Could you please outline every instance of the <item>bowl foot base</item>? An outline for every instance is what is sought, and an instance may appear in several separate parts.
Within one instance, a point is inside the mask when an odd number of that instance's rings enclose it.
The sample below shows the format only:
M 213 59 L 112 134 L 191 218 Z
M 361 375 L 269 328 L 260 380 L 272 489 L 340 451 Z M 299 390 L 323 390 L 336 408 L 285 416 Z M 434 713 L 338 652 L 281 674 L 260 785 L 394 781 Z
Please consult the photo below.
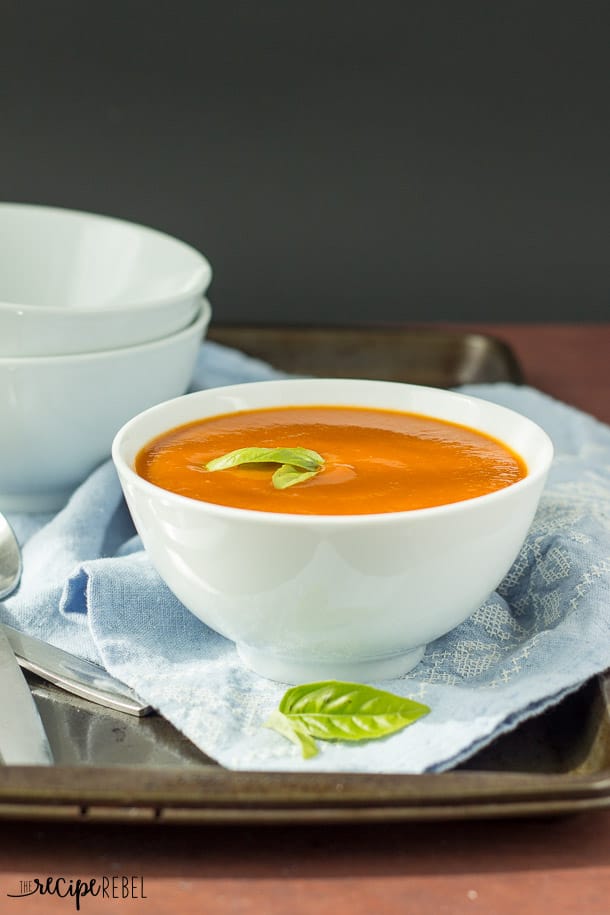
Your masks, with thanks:
M 272 680 L 289 684 L 300 684 L 330 679 L 343 681 L 366 682 L 399 678 L 416 666 L 424 655 L 425 645 L 403 653 L 384 658 L 349 661 L 337 660 L 302 661 L 295 659 L 278 657 L 241 644 L 236 646 L 238 654 L 245 666 L 262 676 Z

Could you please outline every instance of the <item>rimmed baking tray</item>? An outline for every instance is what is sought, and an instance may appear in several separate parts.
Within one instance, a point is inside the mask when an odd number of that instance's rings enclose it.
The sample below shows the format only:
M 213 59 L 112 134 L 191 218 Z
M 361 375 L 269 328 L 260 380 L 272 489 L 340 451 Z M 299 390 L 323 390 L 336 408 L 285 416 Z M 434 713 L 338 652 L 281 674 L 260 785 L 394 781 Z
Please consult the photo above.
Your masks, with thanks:
M 502 340 L 482 334 L 453 332 L 430 328 L 408 329 L 393 326 L 375 327 L 326 327 L 322 328 L 241 325 L 212 327 L 207 335 L 210 339 L 241 350 L 266 361 L 280 369 L 298 374 L 326 377 L 353 377 L 406 382 L 442 387 L 453 387 L 461 384 L 503 381 L 523 383 L 522 369 L 512 351 Z
M 3 767 L 0 771 L 0 818 L 167 823 L 291 823 L 442 820 L 577 812 L 610 806 L 610 681 L 604 677 L 594 679 L 553 708 L 501 738 L 458 769 L 439 775 L 368 775 L 232 772 L 219 767 L 159 716 L 139 719 L 93 705 L 30 676 L 30 682 L 58 764 L 52 767 Z M 279 367 L 301 374 L 358 376 L 446 386 L 475 382 L 524 380 L 514 355 L 503 342 L 483 335 L 394 328 L 331 328 L 221 327 L 210 330 L 210 338 L 267 360 Z

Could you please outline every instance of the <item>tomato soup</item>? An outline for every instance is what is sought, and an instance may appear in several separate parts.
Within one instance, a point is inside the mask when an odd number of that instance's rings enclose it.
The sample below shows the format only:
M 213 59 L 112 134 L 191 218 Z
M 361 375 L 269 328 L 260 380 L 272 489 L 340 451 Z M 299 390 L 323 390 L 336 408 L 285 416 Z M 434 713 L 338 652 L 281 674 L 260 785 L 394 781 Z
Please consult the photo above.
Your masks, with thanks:
M 190 498 L 228 506 L 272 512 L 326 515 L 382 513 L 426 508 L 466 500 L 504 488 L 526 476 L 527 471 L 524 461 L 503 443 L 468 427 L 421 415 L 381 409 L 340 406 L 313 405 L 258 409 L 213 416 L 175 428 L 150 441 L 136 456 L 136 472 L 146 480 L 162 488 Z M 224 454 L 246 447 L 314 449 L 325 461 L 319 473 L 285 489 L 275 489 L 270 479 L 277 465 L 252 463 L 212 472 L 205 465 Z

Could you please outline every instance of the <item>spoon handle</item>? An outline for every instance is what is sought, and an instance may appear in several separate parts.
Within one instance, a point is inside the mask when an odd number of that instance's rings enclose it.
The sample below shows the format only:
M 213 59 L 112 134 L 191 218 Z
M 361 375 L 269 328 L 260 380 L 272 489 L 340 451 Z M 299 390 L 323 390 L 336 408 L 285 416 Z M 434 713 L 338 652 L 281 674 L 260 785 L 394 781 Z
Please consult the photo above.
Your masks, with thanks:
M 140 717 L 150 714 L 155 710 L 150 706 L 144 703 L 131 688 L 109 674 L 102 667 L 42 641 L 0 622 L 0 629 L 6 636 L 21 667 L 32 672 L 63 689 L 100 705 Z
M 0 600 L 4 599 L 16 589 L 20 581 L 22 569 L 21 551 L 14 533 L 7 519 L 0 512 Z

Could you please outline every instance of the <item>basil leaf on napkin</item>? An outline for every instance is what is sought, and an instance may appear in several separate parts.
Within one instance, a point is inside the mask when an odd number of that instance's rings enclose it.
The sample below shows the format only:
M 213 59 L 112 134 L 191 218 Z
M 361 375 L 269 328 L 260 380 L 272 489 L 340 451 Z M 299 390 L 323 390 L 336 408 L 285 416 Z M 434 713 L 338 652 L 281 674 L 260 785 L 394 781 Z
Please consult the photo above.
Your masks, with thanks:
M 302 748 L 304 758 L 315 755 L 309 743 L 305 746 L 304 735 L 323 740 L 345 740 L 352 741 L 376 739 L 397 732 L 431 711 L 428 706 L 363 684 L 335 681 L 324 681 L 292 687 L 285 693 L 278 708 L 264 725 L 274 729 Z
M 324 464 L 324 459 L 315 451 L 301 447 L 287 448 L 271 448 L 249 447 L 235 450 L 212 460 L 205 465 L 205 469 L 209 471 L 215 471 L 227 469 L 246 464 L 257 463 L 277 463 L 281 465 L 272 476 L 273 486 L 278 489 L 284 489 L 313 477 L 321 470 Z
M 303 758 L 307 759 L 317 755 L 318 751 L 315 740 L 309 734 L 305 728 L 298 721 L 289 718 L 276 708 L 263 726 L 273 729 L 301 748 Z

